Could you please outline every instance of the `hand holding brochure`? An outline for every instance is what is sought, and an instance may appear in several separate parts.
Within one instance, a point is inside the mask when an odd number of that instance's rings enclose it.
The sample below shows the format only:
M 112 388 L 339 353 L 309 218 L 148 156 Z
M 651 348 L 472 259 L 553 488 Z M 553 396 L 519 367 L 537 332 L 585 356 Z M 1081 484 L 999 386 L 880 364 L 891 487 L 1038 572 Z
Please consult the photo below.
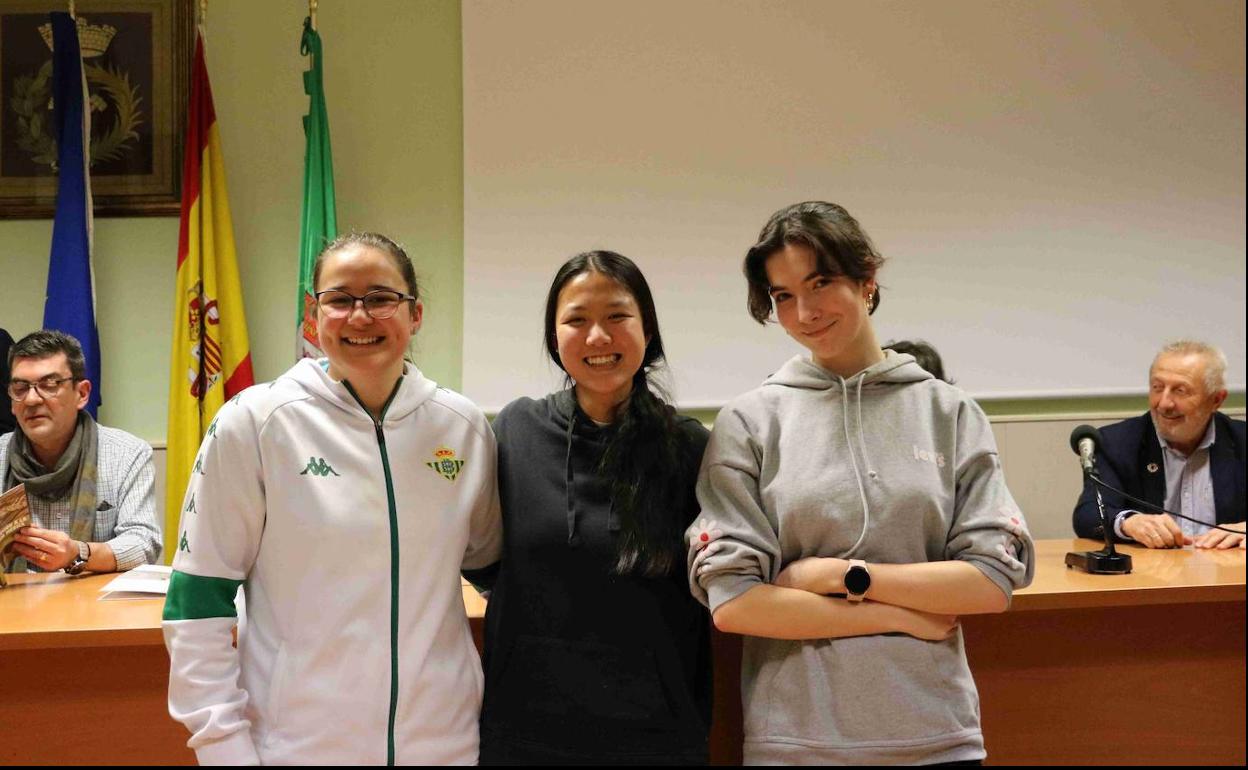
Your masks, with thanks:
M 33 523 L 23 483 L 18 485 L 0 495 L 0 588 L 6 584 L 4 575 L 18 555 L 12 546 L 16 535 L 19 530 Z

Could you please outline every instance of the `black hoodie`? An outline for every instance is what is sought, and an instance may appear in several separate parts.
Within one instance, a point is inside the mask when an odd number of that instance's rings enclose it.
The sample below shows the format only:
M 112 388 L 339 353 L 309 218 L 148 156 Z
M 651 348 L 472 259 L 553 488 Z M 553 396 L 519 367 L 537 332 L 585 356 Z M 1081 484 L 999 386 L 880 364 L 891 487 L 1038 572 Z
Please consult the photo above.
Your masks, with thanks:
M 689 594 L 682 563 L 663 579 L 615 575 L 617 524 L 610 507 L 610 481 L 596 470 L 614 428 L 596 426 L 579 408 L 570 389 L 536 400 L 522 398 L 507 406 L 493 423 L 499 446 L 499 486 L 505 534 L 502 564 L 486 612 L 484 705 L 481 720 L 481 763 L 706 763 L 711 700 L 711 675 L 708 614 Z M 677 418 L 688 449 L 682 468 L 684 493 L 671 512 L 688 526 L 699 511 L 693 489 L 708 433 L 695 419 Z

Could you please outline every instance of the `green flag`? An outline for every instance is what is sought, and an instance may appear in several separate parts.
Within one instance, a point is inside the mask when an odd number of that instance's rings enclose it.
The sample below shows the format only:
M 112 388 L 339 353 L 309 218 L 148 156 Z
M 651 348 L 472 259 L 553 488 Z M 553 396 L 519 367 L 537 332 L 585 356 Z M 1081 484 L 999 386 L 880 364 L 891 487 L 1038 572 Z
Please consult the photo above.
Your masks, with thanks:
M 310 98 L 309 111 L 303 121 L 306 141 L 304 187 L 300 247 L 299 284 L 298 288 L 296 358 L 322 356 L 317 332 L 313 278 L 313 268 L 316 257 L 326 244 L 337 236 L 337 227 L 331 146 L 323 85 L 323 56 L 321 40 L 310 19 L 306 17 L 302 36 L 301 55 L 311 56 L 311 66 L 304 74 L 304 88 Z

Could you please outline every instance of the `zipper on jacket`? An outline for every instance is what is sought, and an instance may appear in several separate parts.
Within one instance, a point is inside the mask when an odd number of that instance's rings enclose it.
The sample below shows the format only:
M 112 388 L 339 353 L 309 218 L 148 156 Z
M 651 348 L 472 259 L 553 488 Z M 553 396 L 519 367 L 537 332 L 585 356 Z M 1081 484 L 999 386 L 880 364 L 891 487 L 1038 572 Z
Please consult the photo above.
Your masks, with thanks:
M 398 692 L 398 641 L 399 595 L 399 548 L 397 511 L 392 478 L 382 422 L 389 407 L 397 394 L 402 381 L 401 377 L 381 409 L 379 417 L 374 418 L 348 381 L 343 380 L 343 385 L 360 406 L 365 410 L 373 424 L 380 451 L 385 480 L 388 505 L 391 559 L 391 594 L 390 623 L 391 679 L 387 734 L 387 766 L 395 766 L 395 749 L 394 732 L 396 719 Z

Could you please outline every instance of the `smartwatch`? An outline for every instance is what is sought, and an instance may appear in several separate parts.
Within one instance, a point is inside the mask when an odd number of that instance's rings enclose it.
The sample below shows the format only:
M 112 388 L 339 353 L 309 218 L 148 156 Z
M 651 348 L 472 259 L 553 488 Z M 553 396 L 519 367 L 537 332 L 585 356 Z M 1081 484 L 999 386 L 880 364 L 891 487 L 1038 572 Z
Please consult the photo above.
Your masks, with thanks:
M 77 575 L 84 571 L 86 564 L 90 557 L 90 544 L 84 541 L 78 541 L 78 554 L 70 564 L 63 569 L 68 575 Z
M 857 558 L 849 561 L 849 566 L 845 572 L 843 580 L 846 591 L 846 598 L 851 602 L 861 602 L 864 598 L 871 585 L 871 578 L 866 562 Z

